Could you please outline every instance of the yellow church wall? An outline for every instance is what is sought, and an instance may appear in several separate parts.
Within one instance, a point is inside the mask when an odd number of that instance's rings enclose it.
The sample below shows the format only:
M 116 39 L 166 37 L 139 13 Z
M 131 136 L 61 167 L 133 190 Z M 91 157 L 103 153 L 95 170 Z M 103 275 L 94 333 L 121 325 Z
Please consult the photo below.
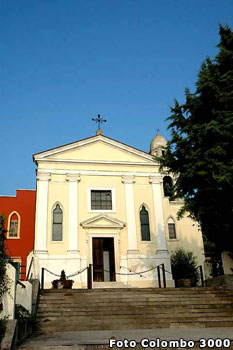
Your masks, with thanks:
M 108 176 L 104 177 L 100 176 L 89 176 L 81 175 L 81 180 L 79 183 L 79 203 L 83 203 L 79 207 L 79 221 L 82 222 L 99 214 L 104 213 L 111 217 L 117 218 L 119 220 L 126 222 L 125 196 L 124 189 L 124 185 L 121 181 L 121 177 L 117 176 Z M 108 212 L 100 210 L 96 211 L 89 210 L 88 205 L 88 198 L 90 194 L 88 190 L 92 188 L 110 188 L 114 189 L 115 197 L 115 210 Z M 126 254 L 128 242 L 127 239 L 127 234 L 125 229 L 120 230 L 121 244 L 121 250 L 122 254 Z M 79 240 L 80 244 L 80 253 L 83 254 L 86 248 L 83 242 L 86 238 L 86 230 L 79 226 L 80 238 Z M 92 227 L 91 232 L 101 233 L 101 230 Z M 103 228 L 103 232 L 106 232 L 107 228 Z
M 166 232 L 168 249 L 170 253 L 176 249 L 182 247 L 186 250 L 192 251 L 194 255 L 198 257 L 198 265 L 203 264 L 204 262 L 204 252 L 202 236 L 201 232 L 198 229 L 197 223 L 190 219 L 187 215 L 179 221 L 177 218 L 177 213 L 183 204 L 170 202 L 168 198 L 163 198 L 164 212 L 164 216 Z M 177 239 L 169 239 L 168 226 L 168 220 L 170 217 L 174 220 L 175 224 Z
M 152 193 L 152 187 L 149 183 L 149 176 L 141 178 L 136 176 L 136 182 L 134 185 L 135 209 L 135 214 L 137 230 L 138 248 L 140 254 L 144 254 L 153 255 L 156 253 L 156 232 L 154 216 L 154 209 Z M 140 210 L 140 209 L 144 204 L 149 214 L 151 241 L 142 241 L 141 238 Z
M 68 210 L 67 212 L 68 204 L 68 184 L 64 181 L 64 176 L 51 175 L 51 181 L 49 182 L 48 201 L 48 210 L 47 233 L 48 231 L 47 238 L 47 245 L 49 254 L 54 255 L 62 255 L 66 254 L 67 249 L 68 245 Z M 58 242 L 52 241 L 52 230 L 53 214 L 53 210 L 58 202 L 60 206 L 63 211 L 63 225 L 62 229 L 63 233 L 63 240 Z M 63 181 L 58 183 L 54 181 Z
M 111 161 L 109 162 L 116 161 L 123 161 L 142 162 L 146 162 L 147 159 L 136 155 L 123 149 L 119 149 L 119 148 L 101 141 L 97 141 L 89 144 L 84 145 L 80 147 L 56 154 L 51 156 L 51 158 L 61 159 L 88 160 L 93 159 L 91 160 Z

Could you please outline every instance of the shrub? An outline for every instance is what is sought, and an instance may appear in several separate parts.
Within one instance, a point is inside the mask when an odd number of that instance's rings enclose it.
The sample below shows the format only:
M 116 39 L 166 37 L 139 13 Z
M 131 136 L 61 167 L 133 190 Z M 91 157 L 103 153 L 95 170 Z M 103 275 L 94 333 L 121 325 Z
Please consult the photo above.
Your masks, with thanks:
M 182 279 L 192 279 L 195 285 L 198 280 L 197 263 L 197 257 L 195 257 L 191 251 L 186 251 L 182 248 L 177 248 L 171 255 L 171 266 L 173 277 L 175 280 Z

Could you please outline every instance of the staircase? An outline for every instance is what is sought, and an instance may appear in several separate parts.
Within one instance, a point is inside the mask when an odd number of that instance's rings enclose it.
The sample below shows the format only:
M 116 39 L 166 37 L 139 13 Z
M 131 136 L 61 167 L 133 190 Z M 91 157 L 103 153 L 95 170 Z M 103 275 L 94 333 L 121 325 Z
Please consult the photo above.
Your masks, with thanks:
M 118 282 L 93 282 L 92 288 L 94 289 L 98 288 L 98 289 L 115 288 L 121 289 L 124 288 L 129 288 L 133 287 L 130 285 L 126 285 L 122 282 L 116 281 Z
M 165 289 L 153 288 L 139 289 L 141 288 L 107 289 L 97 289 L 88 290 L 46 290 L 41 293 L 37 317 L 39 322 L 38 334 L 46 334 L 60 332 L 94 330 L 112 330 L 141 329 L 164 328 L 199 327 L 233 327 L 233 291 L 225 290 L 216 290 L 209 288 L 169 288 Z

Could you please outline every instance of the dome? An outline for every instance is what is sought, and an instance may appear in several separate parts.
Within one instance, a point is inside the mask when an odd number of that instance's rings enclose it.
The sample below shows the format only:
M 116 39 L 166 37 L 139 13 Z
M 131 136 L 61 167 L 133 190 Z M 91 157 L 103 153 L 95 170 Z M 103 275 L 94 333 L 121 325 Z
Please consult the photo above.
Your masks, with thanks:
M 162 148 L 166 147 L 167 143 L 167 141 L 164 137 L 159 134 L 156 134 L 156 135 L 152 140 L 150 144 L 150 154 L 159 156 L 161 153 Z

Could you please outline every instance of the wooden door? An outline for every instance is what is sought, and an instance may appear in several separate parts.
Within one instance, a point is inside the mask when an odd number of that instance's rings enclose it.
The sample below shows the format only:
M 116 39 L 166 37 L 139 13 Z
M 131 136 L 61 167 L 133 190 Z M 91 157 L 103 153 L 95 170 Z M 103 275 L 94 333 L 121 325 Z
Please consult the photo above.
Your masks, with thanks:
M 103 261 L 103 238 L 93 238 L 93 281 L 96 282 L 100 282 L 104 281 Z
M 110 266 L 110 280 L 112 281 L 116 281 L 115 274 L 115 263 L 114 246 L 114 240 L 112 237 L 109 242 L 109 250 Z

